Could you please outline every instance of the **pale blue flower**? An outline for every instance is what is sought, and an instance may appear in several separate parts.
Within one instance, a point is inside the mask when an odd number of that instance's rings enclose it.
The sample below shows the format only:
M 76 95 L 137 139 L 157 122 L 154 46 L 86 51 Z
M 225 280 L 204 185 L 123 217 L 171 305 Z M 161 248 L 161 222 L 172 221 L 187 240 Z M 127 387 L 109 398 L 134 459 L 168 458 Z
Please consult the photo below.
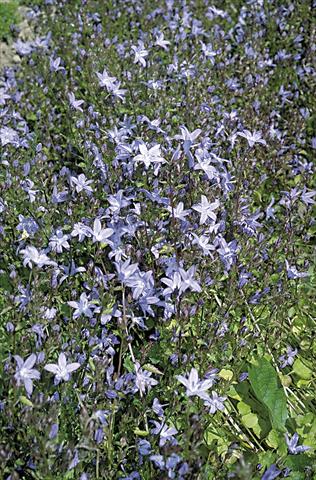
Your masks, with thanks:
M 213 414 L 218 410 L 222 411 L 225 409 L 224 402 L 227 398 L 228 397 L 222 397 L 218 395 L 215 391 L 212 391 L 211 396 L 211 397 L 204 402 L 204 405 L 209 409 L 209 413 Z
M 98 76 L 99 81 L 99 85 L 102 87 L 106 87 L 108 91 L 111 91 L 113 88 L 117 79 L 115 78 L 117 77 L 110 77 L 105 68 L 102 73 L 98 73 L 97 71 L 96 75 Z
M 261 478 L 261 480 L 273 480 L 279 476 L 282 472 L 277 468 L 275 464 L 272 464 L 266 471 Z
M 160 33 L 156 36 L 155 45 L 160 47 L 164 49 L 164 50 L 168 50 L 168 45 L 170 45 L 170 42 L 164 39 L 164 34 L 162 33 Z
M 17 132 L 13 129 L 9 127 L 3 126 L 5 127 L 0 128 L 0 135 L 1 145 L 4 146 L 8 144 L 16 145 L 18 143 L 19 137 Z
M 113 86 L 111 90 L 111 94 L 115 97 L 121 99 L 119 100 L 124 100 L 125 96 L 127 90 L 125 89 L 120 88 L 121 82 L 117 81 Z
M 40 268 L 44 266 L 57 266 L 56 262 L 50 260 L 48 256 L 42 251 L 37 250 L 37 248 L 32 246 L 28 246 L 24 249 L 22 249 L 20 253 L 22 253 L 24 257 L 23 264 L 24 266 L 28 266 L 32 269 L 33 264 L 34 264 Z
M 289 279 L 293 279 L 304 278 L 310 275 L 309 274 L 308 272 L 299 272 L 295 266 L 290 266 L 287 260 L 285 260 L 287 275 Z
M 157 398 L 154 398 L 152 408 L 154 412 L 159 416 L 157 417 L 164 417 L 164 413 L 163 408 L 164 407 L 168 404 L 162 405 Z
M 262 136 L 261 132 L 257 131 L 251 132 L 249 130 L 245 130 L 241 132 L 237 132 L 237 136 L 238 135 L 246 139 L 248 143 L 250 148 L 251 148 L 257 143 L 259 143 L 263 145 L 266 145 L 266 141 L 262 138 Z
M 208 219 L 211 219 L 214 223 L 216 220 L 216 214 L 212 211 L 216 210 L 219 206 L 219 202 L 217 199 L 216 201 L 212 203 L 208 201 L 207 197 L 205 195 L 201 195 L 201 202 L 198 204 L 193 206 L 192 208 L 200 213 L 200 225 L 204 224 Z
M 201 288 L 197 281 L 194 278 L 196 272 L 196 268 L 195 266 L 191 266 L 186 272 L 183 268 L 179 268 L 179 272 L 181 277 L 181 283 L 179 292 L 180 294 L 187 290 L 188 289 L 195 292 L 201 292 Z
M 115 265 L 117 270 L 119 280 L 123 283 L 127 283 L 125 282 L 135 273 L 138 268 L 138 263 L 130 264 L 131 260 L 129 257 L 126 261 L 122 262 L 122 261 L 118 262 L 114 262 Z
M 67 381 L 70 379 L 70 374 L 81 366 L 78 362 L 67 364 L 66 355 L 62 352 L 59 356 L 58 360 L 58 364 L 48 364 L 44 366 L 44 369 L 54 374 L 55 376 L 56 381 L 58 382 L 62 380 Z
M 119 190 L 115 195 L 109 195 L 107 199 L 110 205 L 111 206 L 107 209 L 113 214 L 119 214 L 121 209 L 129 205 L 130 203 L 131 198 L 129 197 L 125 197 L 124 194 L 123 190 Z
M 293 364 L 294 362 L 295 356 L 297 355 L 298 351 L 295 347 L 295 349 L 293 349 L 289 346 L 287 349 L 286 354 L 283 355 L 279 357 L 279 361 L 283 363 L 281 363 L 281 368 L 284 368 Z
M 142 41 L 138 41 L 138 46 L 133 45 L 131 47 L 135 55 L 134 62 L 135 63 L 139 63 L 144 67 L 146 67 L 146 62 L 145 58 L 147 57 L 149 53 L 148 50 L 145 49 L 144 44 Z
M 166 423 L 163 422 L 161 423 L 158 422 L 153 420 L 152 422 L 155 426 L 155 427 L 151 432 L 155 435 L 160 435 L 159 446 L 161 447 L 165 445 L 167 441 L 172 441 L 170 442 L 174 445 L 178 442 L 172 437 L 178 433 L 178 432 L 176 428 L 172 427 L 168 427 Z
M 63 233 L 61 229 L 56 229 L 56 230 L 55 234 L 51 236 L 49 241 L 49 245 L 53 252 L 62 253 L 63 249 L 67 250 L 71 249 L 68 241 L 69 237 L 70 236 L 63 234 Z
M 156 455 L 152 455 L 151 454 L 150 459 L 155 465 L 155 466 L 162 470 L 164 468 L 165 464 L 163 456 L 158 454 Z
M 93 231 L 91 228 L 91 232 L 93 237 L 93 243 L 98 242 L 102 243 L 106 243 L 109 238 L 111 237 L 114 232 L 115 231 L 111 228 L 102 229 L 101 223 L 99 219 L 95 219 L 94 222 L 93 227 Z
M 71 176 L 70 178 L 72 186 L 73 185 L 75 185 L 76 192 L 79 193 L 83 191 L 84 191 L 89 194 L 93 192 L 92 188 L 90 186 L 91 183 L 93 183 L 92 180 L 88 180 L 84 174 L 81 174 L 77 177 Z
M 59 428 L 58 424 L 54 423 L 55 424 L 52 424 L 49 434 L 49 438 L 50 440 L 54 439 L 57 435 L 59 430 Z
M 75 97 L 74 93 L 70 92 L 68 95 L 69 100 L 71 107 L 78 111 L 83 112 L 81 105 L 85 102 L 82 100 L 76 100 Z
M 305 204 L 307 206 L 316 204 L 316 201 L 312 198 L 316 195 L 316 191 L 315 190 L 307 191 L 306 187 L 304 187 L 304 188 L 301 195 L 301 199 Z
M 58 56 L 55 60 L 52 58 L 50 58 L 50 68 L 51 72 L 56 72 L 64 69 L 61 65 L 60 67 L 61 62 L 61 58 L 59 57 Z
M 269 204 L 266 209 L 266 218 L 267 220 L 271 218 L 274 219 L 275 219 L 275 208 L 273 208 L 275 201 L 274 197 L 272 196 Z
M 285 435 L 286 443 L 288 447 L 289 453 L 294 455 L 302 453 L 310 449 L 312 447 L 301 445 L 303 446 L 298 446 L 299 435 L 296 433 L 295 432 L 291 439 L 288 435 L 288 434 Z
M 139 362 L 136 362 L 134 366 L 136 374 L 135 384 L 138 391 L 143 395 L 146 391 L 146 387 L 149 391 L 153 385 L 154 386 L 158 384 L 158 381 L 153 378 L 151 378 L 152 374 L 153 373 L 142 369 L 140 366 Z
M 202 399 L 210 401 L 211 400 L 207 392 L 213 384 L 213 379 L 208 379 L 200 381 L 197 370 L 194 368 L 192 368 L 187 378 L 181 375 L 176 376 L 177 380 L 183 384 L 186 388 L 186 395 L 189 397 L 193 396 L 197 396 Z
M 183 140 L 183 149 L 189 161 L 189 166 L 191 169 L 194 165 L 194 161 L 191 153 L 190 150 L 191 147 L 194 146 L 194 142 L 198 137 L 201 133 L 202 131 L 201 129 L 197 129 L 192 132 L 188 132 L 190 131 L 184 126 L 180 126 L 181 134 L 182 135 L 177 135 L 176 134 L 175 139 L 179 139 Z
M 73 229 L 71 233 L 71 236 L 75 237 L 78 236 L 79 243 L 80 242 L 81 242 L 86 238 L 87 238 L 91 237 L 92 233 L 91 228 L 81 222 L 79 222 L 74 224 Z
M 143 439 L 138 441 L 138 451 L 140 455 L 146 456 L 150 454 L 151 450 L 151 445 L 147 440 Z
M 136 155 L 134 158 L 135 163 L 142 162 L 145 166 L 147 170 L 149 166 L 154 165 L 158 163 L 165 163 L 165 159 L 161 156 L 160 147 L 160 145 L 158 144 L 148 149 L 146 145 L 144 144 L 140 144 L 138 148 L 139 148 L 140 154 Z
M 20 214 L 19 216 L 19 220 L 20 222 L 17 227 L 16 227 L 18 231 L 24 232 L 25 231 L 30 237 L 30 235 L 34 235 L 39 229 L 39 227 L 35 220 L 31 217 L 24 217 L 24 216 Z
M 198 236 L 197 234 L 193 233 L 192 234 L 194 238 L 193 243 L 194 244 L 195 244 L 200 248 L 202 249 L 204 255 L 211 255 L 211 251 L 215 250 L 215 249 L 214 245 L 210 244 L 210 238 L 205 235 Z
M 196 152 L 196 157 L 198 161 L 199 162 L 194 165 L 194 170 L 201 170 L 206 174 L 208 179 L 211 180 L 216 179 L 219 177 L 219 173 L 217 169 L 214 165 L 211 164 L 212 160 L 211 156 L 207 158 L 202 158 L 199 156 L 199 152 Z
M 184 210 L 184 206 L 183 202 L 179 202 L 179 203 L 176 207 L 168 206 L 167 209 L 172 215 L 175 218 L 180 220 L 185 221 L 185 217 L 189 215 L 190 211 L 188 210 Z
M 73 316 L 74 319 L 78 318 L 82 315 L 87 316 L 85 317 L 91 318 L 93 315 L 93 310 L 96 306 L 94 304 L 90 302 L 85 292 L 83 292 L 80 296 L 80 297 L 79 301 L 67 301 L 68 305 L 75 309 Z
M 36 358 L 37 358 L 35 354 L 32 354 L 24 361 L 19 355 L 15 355 L 14 358 L 17 363 L 17 368 L 14 377 L 17 382 L 18 387 L 23 383 L 28 395 L 31 395 L 33 391 L 33 379 L 40 380 L 40 372 L 32 367 L 36 364 Z

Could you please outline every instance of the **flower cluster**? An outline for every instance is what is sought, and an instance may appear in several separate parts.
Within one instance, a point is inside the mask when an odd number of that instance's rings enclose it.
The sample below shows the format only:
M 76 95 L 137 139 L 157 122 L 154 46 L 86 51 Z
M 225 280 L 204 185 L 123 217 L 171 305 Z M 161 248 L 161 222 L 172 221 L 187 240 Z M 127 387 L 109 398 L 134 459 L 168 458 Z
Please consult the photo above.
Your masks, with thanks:
M 311 396 L 316 348 L 313 333 L 315 209 L 315 95 L 311 94 L 315 81 L 312 2 L 214 2 L 168 0 L 161 2 L 84 0 L 75 2 L 46 0 L 27 12 L 34 29 L 32 38 L 13 42 L 21 64 L 0 72 L 0 375 L 1 478 L 12 480 L 16 478 L 141 479 L 255 478 L 272 479 L 295 470 L 299 463 L 313 469 L 316 419 Z M 255 354 L 267 357 L 280 377 L 289 407 L 285 415 L 275 398 L 280 419 L 256 397 L 248 370 Z M 269 385 L 264 385 L 264 399 L 269 394 Z

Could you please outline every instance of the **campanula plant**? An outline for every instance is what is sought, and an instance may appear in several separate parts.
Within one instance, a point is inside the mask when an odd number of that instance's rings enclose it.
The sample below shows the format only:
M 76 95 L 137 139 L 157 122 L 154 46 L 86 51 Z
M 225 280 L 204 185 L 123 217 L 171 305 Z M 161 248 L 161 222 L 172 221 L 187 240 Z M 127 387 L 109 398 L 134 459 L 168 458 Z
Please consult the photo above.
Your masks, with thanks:
M 3 68 L 0 78 L 0 478 L 50 480 L 173 479 L 177 480 L 311 478 L 316 475 L 314 386 L 315 382 L 315 164 L 315 27 L 313 2 L 168 0 L 160 2 L 105 0 L 28 0 L 32 38 L 12 43 L 21 60 L 19 66 Z

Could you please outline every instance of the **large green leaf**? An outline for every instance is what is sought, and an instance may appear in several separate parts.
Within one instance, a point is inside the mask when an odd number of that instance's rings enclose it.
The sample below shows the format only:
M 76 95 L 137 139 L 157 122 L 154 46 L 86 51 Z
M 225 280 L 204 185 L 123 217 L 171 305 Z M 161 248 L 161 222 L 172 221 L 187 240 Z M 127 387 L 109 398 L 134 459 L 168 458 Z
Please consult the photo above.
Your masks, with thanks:
M 288 456 L 285 461 L 285 465 L 289 468 L 294 471 L 301 471 L 306 467 L 312 464 L 313 460 L 306 455 L 304 454 L 299 454 L 294 456 L 292 455 Z
M 279 381 L 277 373 L 269 361 L 262 357 L 256 358 L 256 364 L 251 366 L 249 369 L 249 380 L 252 388 L 258 400 L 267 408 L 272 426 L 275 429 L 282 432 L 286 431 L 285 427 L 285 423 L 288 417 L 286 398 L 284 391 Z

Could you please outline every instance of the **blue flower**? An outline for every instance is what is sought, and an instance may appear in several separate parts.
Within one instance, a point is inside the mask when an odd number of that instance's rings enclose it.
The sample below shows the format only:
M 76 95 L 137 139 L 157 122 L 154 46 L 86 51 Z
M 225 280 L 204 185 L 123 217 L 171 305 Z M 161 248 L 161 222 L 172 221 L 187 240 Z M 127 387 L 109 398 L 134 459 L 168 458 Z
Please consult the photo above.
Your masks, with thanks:
M 70 178 L 72 186 L 73 185 L 75 185 L 75 189 L 77 193 L 84 191 L 88 194 L 92 194 L 93 190 L 90 186 L 91 183 L 93 183 L 92 180 L 88 180 L 84 174 L 80 174 L 78 177 L 72 176 Z
M 49 435 L 49 439 L 51 440 L 55 438 L 57 436 L 59 429 L 59 428 L 58 424 L 54 423 L 55 424 L 52 424 Z
M 200 225 L 204 224 L 208 219 L 213 220 L 211 221 L 216 222 L 216 214 L 212 212 L 217 209 L 219 206 L 219 202 L 217 199 L 216 201 L 212 203 L 208 201 L 207 197 L 205 195 L 201 195 L 201 202 L 198 204 L 193 206 L 192 208 L 200 213 Z
M 150 390 L 152 386 L 158 385 L 158 381 L 153 378 L 151 378 L 152 372 L 151 372 L 141 369 L 139 362 L 136 362 L 134 366 L 135 368 L 136 375 L 135 384 L 138 391 L 140 391 L 141 395 L 145 393 L 146 389 Z
M 35 354 L 32 354 L 24 361 L 19 355 L 15 355 L 14 358 L 17 363 L 17 368 L 14 377 L 17 381 L 17 385 L 19 386 L 23 383 L 28 395 L 31 395 L 33 391 L 33 380 L 36 379 L 36 380 L 40 379 L 40 372 L 32 367 L 36 364 L 36 358 L 37 358 Z
M 78 111 L 83 112 L 81 105 L 85 102 L 82 100 L 76 100 L 75 97 L 74 93 L 70 92 L 68 95 L 69 100 L 71 107 Z
M 204 405 L 209 409 L 209 413 L 214 414 L 217 410 L 222 411 L 225 409 L 224 402 L 227 398 L 228 397 L 222 397 L 218 395 L 215 391 L 212 391 L 211 395 L 213 396 L 211 397 L 204 402 Z
M 168 50 L 168 47 L 166 46 L 170 45 L 170 42 L 164 39 L 164 35 L 163 33 L 159 33 L 156 37 L 155 45 L 160 47 L 164 49 L 164 50 Z
M 148 149 L 146 145 L 144 144 L 140 144 L 138 148 L 139 148 L 140 154 L 136 155 L 134 158 L 135 163 L 142 162 L 145 166 L 147 170 L 149 166 L 150 166 L 154 164 L 165 163 L 166 161 L 161 155 L 160 149 L 160 145 L 158 144 Z
M 99 85 L 102 87 L 106 87 L 108 91 L 111 91 L 113 88 L 117 79 L 115 78 L 117 77 L 110 77 L 105 68 L 102 73 L 98 73 L 98 71 L 96 74 L 99 80 Z
M 299 272 L 295 266 L 290 266 L 287 260 L 285 260 L 286 266 L 287 275 L 289 279 L 293 279 L 304 278 L 310 275 L 309 274 L 308 272 Z
M 255 132 L 257 131 L 251 132 L 249 130 L 245 130 L 241 132 L 237 132 L 237 136 L 238 135 L 245 138 L 246 139 L 248 143 L 250 148 L 251 148 L 257 143 L 259 143 L 263 145 L 266 145 L 266 143 L 264 139 L 262 137 L 261 132 Z
M 306 446 L 298 446 L 297 444 L 299 439 L 299 435 L 297 433 L 293 433 L 295 434 L 291 437 L 293 438 L 289 438 L 288 434 L 285 435 L 286 443 L 288 447 L 289 453 L 294 455 L 299 454 L 306 451 L 310 449 L 312 447 Z
M 156 427 L 150 431 L 155 435 L 160 435 L 159 446 L 161 447 L 165 445 L 167 441 L 174 445 L 177 444 L 177 440 L 172 437 L 178 433 L 177 429 L 173 427 L 168 427 L 165 422 L 160 423 L 156 421 L 152 420 L 152 422 L 155 426 Z
M 274 464 L 272 464 L 266 471 L 261 478 L 261 480 L 273 480 L 278 477 L 281 473 L 281 471 L 277 469 L 276 465 Z
M 67 301 L 68 305 L 75 309 L 73 316 L 74 319 L 79 318 L 82 314 L 90 319 L 93 315 L 93 309 L 97 307 L 92 303 L 89 300 L 85 292 L 83 292 L 80 296 L 80 297 L 79 301 Z
M 29 217 L 24 217 L 23 215 L 19 215 L 19 219 L 20 223 L 18 224 L 17 229 L 19 231 L 25 231 L 29 236 L 34 234 L 39 230 L 39 226 L 38 225 L 33 218 Z
M 24 267 L 25 266 L 30 266 L 28 267 L 32 269 L 33 264 L 34 264 L 40 268 L 47 265 L 52 265 L 57 266 L 56 262 L 50 260 L 49 258 L 44 251 L 40 251 L 35 247 L 31 246 L 27 246 L 24 250 L 23 248 L 20 253 L 22 253 L 24 257 L 23 262 Z
M 151 454 L 150 459 L 155 465 L 157 467 L 162 470 L 165 466 L 165 463 L 162 455 L 152 455 Z
M 176 376 L 177 380 L 181 383 L 186 387 L 186 394 L 188 397 L 193 396 L 197 396 L 207 401 L 212 402 L 207 392 L 212 385 L 213 385 L 214 381 L 213 379 L 208 379 L 200 381 L 197 370 L 194 368 L 192 368 L 187 378 L 181 375 Z
M 109 238 L 113 235 L 114 231 L 112 228 L 107 228 L 103 229 L 101 225 L 101 223 L 99 219 L 95 219 L 94 222 L 93 227 L 93 231 L 91 228 L 91 233 L 93 237 L 93 243 L 98 242 L 102 243 L 106 243 Z
M 1 128 L 0 129 L 0 137 L 1 145 L 4 146 L 8 144 L 17 145 L 19 139 L 18 134 L 16 131 L 9 127 L 3 127 Z
M 287 349 L 286 354 L 283 355 L 279 357 L 279 361 L 283 363 L 281 363 L 281 368 L 284 368 L 289 365 L 289 366 L 293 364 L 294 363 L 294 359 L 298 351 L 296 350 L 298 349 L 293 349 L 289 346 Z
M 145 49 L 144 44 L 142 41 L 138 41 L 138 46 L 133 45 L 131 47 L 135 54 L 134 63 L 139 63 L 144 67 L 146 67 L 146 62 L 145 58 L 147 57 L 149 53 L 148 50 Z
M 44 366 L 44 369 L 50 372 L 55 374 L 55 378 L 57 382 L 62 381 L 60 380 L 68 381 L 70 378 L 70 374 L 74 371 L 80 368 L 80 364 L 76 362 L 74 363 L 67 364 L 67 362 L 66 357 L 64 353 L 60 353 L 58 360 L 58 364 L 48 364 Z
M 140 455 L 146 456 L 150 454 L 151 450 L 151 443 L 146 440 L 139 440 L 138 445 L 138 451 Z
M 173 217 L 180 220 L 185 221 L 185 217 L 189 215 L 190 211 L 191 210 L 184 210 L 184 206 L 183 202 L 179 202 L 179 203 L 176 207 L 170 206 L 167 207 L 167 210 L 172 214 L 172 218 Z

